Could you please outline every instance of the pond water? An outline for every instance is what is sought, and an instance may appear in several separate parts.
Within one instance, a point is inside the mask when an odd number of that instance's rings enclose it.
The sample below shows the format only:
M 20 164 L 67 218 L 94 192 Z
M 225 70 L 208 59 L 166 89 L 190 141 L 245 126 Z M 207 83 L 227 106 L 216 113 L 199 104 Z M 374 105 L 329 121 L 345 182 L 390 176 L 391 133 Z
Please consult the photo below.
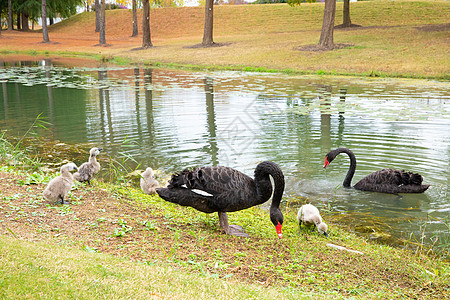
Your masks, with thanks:
M 368 234 L 374 239 L 397 240 L 404 238 L 436 245 L 449 244 L 450 180 L 450 83 L 425 80 L 373 79 L 364 78 L 296 76 L 234 72 L 198 72 L 130 67 L 66 67 L 51 60 L 42 61 L 0 62 L 0 129 L 7 129 L 10 135 L 22 136 L 40 113 L 51 125 L 42 134 L 48 138 L 69 144 L 96 145 L 104 148 L 103 155 L 114 158 L 126 155 L 133 157 L 142 167 L 151 166 L 169 173 L 188 167 L 210 165 L 227 165 L 252 176 L 254 167 L 263 160 L 272 160 L 280 165 L 286 176 L 286 197 L 307 197 L 313 204 L 339 213 L 339 221 L 352 226 L 357 231 Z M 327 152 L 338 147 L 347 147 L 355 153 L 358 164 L 353 183 L 368 174 L 383 168 L 403 169 L 423 174 L 425 184 L 433 185 L 424 194 L 403 194 L 401 198 L 394 195 L 364 192 L 340 188 L 349 166 L 349 160 L 345 154 L 339 156 L 327 169 L 323 169 L 324 157 Z

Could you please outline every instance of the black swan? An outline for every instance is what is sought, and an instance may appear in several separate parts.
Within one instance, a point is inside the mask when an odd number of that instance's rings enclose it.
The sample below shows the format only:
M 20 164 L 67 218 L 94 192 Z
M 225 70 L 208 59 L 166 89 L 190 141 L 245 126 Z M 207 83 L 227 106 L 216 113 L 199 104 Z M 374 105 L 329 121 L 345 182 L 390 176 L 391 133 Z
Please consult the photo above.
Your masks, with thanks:
M 423 177 L 419 174 L 392 169 L 382 169 L 366 176 L 353 186 L 357 190 L 394 194 L 403 193 L 421 193 L 427 190 L 430 185 L 422 185 Z M 346 153 L 350 159 L 350 167 L 343 183 L 343 187 L 351 187 L 351 181 L 354 175 L 356 167 L 356 158 L 353 152 L 346 148 L 338 148 L 326 154 L 324 168 L 325 168 L 341 153 Z
M 90 149 L 90 154 L 89 161 L 84 163 L 78 168 L 78 172 L 74 173 L 74 177 L 77 181 L 82 182 L 83 182 L 87 181 L 90 186 L 90 180 L 93 178 L 94 174 L 98 173 L 100 169 L 100 164 L 97 162 L 96 157 L 100 152 L 103 148 L 95 148 L 95 147 Z
M 265 161 L 258 164 L 254 172 L 254 179 L 234 169 L 227 167 L 219 166 L 196 168 L 192 170 L 185 170 L 180 173 L 173 174 L 168 184 L 167 188 L 159 188 L 156 190 L 160 197 L 167 201 L 184 206 L 190 206 L 202 212 L 209 213 L 218 212 L 220 225 L 227 234 L 239 236 L 249 236 L 242 232 L 242 227 L 234 225 L 228 225 L 227 212 L 233 212 L 249 208 L 266 202 L 272 196 L 272 186 L 269 175 L 273 177 L 275 187 L 272 202 L 270 208 L 270 218 L 276 229 L 278 236 L 282 237 L 281 230 L 283 222 L 283 215 L 279 207 L 280 202 L 284 191 L 285 182 L 283 172 L 277 164 L 269 161 Z
M 60 170 L 61 175 L 52 179 L 48 184 L 46 188 L 43 193 L 43 196 L 48 200 L 56 201 L 61 199 L 61 204 L 65 204 L 64 199 L 68 194 L 73 184 L 73 177 L 70 171 L 77 170 L 77 166 L 73 163 L 69 163 L 62 166 Z

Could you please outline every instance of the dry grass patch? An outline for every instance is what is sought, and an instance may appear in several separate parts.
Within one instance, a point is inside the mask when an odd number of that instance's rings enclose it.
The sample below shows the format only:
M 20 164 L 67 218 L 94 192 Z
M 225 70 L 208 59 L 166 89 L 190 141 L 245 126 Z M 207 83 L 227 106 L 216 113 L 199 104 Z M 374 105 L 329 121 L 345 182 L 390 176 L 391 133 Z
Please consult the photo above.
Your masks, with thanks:
M 98 42 L 98 34 L 94 32 L 94 13 L 83 13 L 63 22 L 50 26 L 50 39 L 60 44 L 37 44 L 42 40 L 41 33 L 3 32 L 1 38 L 9 42 L 0 44 L 0 51 L 22 51 L 27 50 L 51 53 L 63 51 L 73 53 L 88 53 L 129 62 L 141 62 L 156 65 L 193 65 L 205 68 L 224 67 L 233 69 L 275 69 L 296 72 L 343 74 L 352 74 L 412 77 L 431 77 L 448 79 L 449 73 L 448 13 L 450 9 L 450 2 L 446 1 L 364 1 L 351 4 L 351 21 L 363 27 L 336 30 L 334 40 L 336 44 L 350 44 L 355 46 L 322 53 L 297 50 L 303 47 L 318 44 L 322 22 L 323 4 L 303 4 L 298 7 L 291 7 L 286 4 L 262 5 L 216 6 L 214 20 L 214 42 L 228 46 L 205 49 L 191 47 L 199 44 L 203 36 L 203 7 L 159 8 L 151 10 L 151 25 L 153 48 L 141 51 L 129 51 L 140 46 L 142 42 L 141 36 L 131 38 L 131 12 L 126 10 L 107 11 L 107 29 L 106 40 L 112 47 L 94 47 Z M 336 14 L 336 26 L 342 22 L 342 3 L 338 3 Z

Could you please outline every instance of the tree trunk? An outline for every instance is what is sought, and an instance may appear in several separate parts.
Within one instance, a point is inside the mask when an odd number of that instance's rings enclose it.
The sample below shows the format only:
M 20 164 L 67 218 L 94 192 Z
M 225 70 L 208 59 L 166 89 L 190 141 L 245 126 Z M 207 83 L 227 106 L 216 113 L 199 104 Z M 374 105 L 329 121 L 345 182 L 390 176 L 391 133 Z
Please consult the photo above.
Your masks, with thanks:
M 205 11 L 205 17 L 204 32 L 202 44 L 204 46 L 210 46 L 214 44 L 213 39 L 213 4 L 214 0 L 206 0 Z
M 334 48 L 333 36 L 334 28 L 335 14 L 336 4 L 336 0 L 325 0 L 325 4 L 323 20 L 322 29 L 320 38 L 319 43 L 319 47 L 324 49 L 331 50 Z
M 102 45 L 106 45 L 106 26 L 105 9 L 106 7 L 105 0 L 102 0 L 101 2 L 100 15 L 100 20 L 99 39 L 99 44 Z
M 47 22 L 47 0 L 42 0 L 42 8 L 41 12 L 42 16 L 42 23 L 43 41 L 41 42 L 46 43 L 50 42 L 48 33 Z
M 20 12 L 16 12 L 17 20 L 16 19 L 17 23 L 17 30 L 21 30 L 21 19 L 20 15 L 21 16 Z
M 8 30 L 13 30 L 13 17 L 12 4 L 12 0 L 8 0 Z
M 95 4 L 94 2 L 95 8 L 95 32 L 99 32 L 100 31 L 101 15 L 101 9 L 100 5 L 99 0 L 95 0 Z
M 133 31 L 131 36 L 134 37 L 138 35 L 138 30 L 137 13 L 137 5 L 136 0 L 132 0 L 132 13 Z
M 50 17 L 49 20 L 49 25 L 53 25 L 54 23 L 54 18 Z
M 148 48 L 153 46 L 151 42 L 150 20 L 150 9 L 149 0 L 143 0 L 143 20 L 142 24 L 143 40 L 142 48 Z
M 350 10 L 350 0 L 344 0 L 343 13 L 343 22 L 342 27 L 351 27 Z
M 30 29 L 29 30 L 28 14 L 26 12 L 22 12 L 22 27 L 21 25 L 22 31 L 29 31 Z

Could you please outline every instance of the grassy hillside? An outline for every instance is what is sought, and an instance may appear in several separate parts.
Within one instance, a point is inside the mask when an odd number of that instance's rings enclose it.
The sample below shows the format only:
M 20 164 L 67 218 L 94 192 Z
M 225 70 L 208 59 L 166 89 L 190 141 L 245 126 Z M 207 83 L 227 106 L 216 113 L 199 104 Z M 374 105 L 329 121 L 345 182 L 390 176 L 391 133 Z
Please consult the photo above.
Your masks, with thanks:
M 98 36 L 94 31 L 94 12 L 83 13 L 50 27 L 50 39 L 57 43 L 41 44 L 41 33 L 3 32 L 2 37 L 8 43 L 0 43 L 0 51 L 5 54 L 30 52 L 34 54 L 60 54 L 74 56 L 82 54 L 120 63 L 142 63 L 155 66 L 264 71 L 279 71 L 289 73 L 306 73 L 404 77 L 429 77 L 450 80 L 449 31 L 450 1 L 419 1 L 379 1 L 351 2 L 351 21 L 363 27 L 335 30 L 333 41 L 346 47 L 325 52 L 299 50 L 305 46 L 318 44 L 324 5 L 320 3 L 291 7 L 286 4 L 258 5 L 216 6 L 214 10 L 214 41 L 223 47 L 201 48 L 191 47 L 201 43 L 203 33 L 204 9 L 200 7 L 156 8 L 151 10 L 151 30 L 153 47 L 147 50 L 131 51 L 142 44 L 142 36 L 130 38 L 132 27 L 130 10 L 118 10 L 108 11 L 106 17 L 106 39 L 110 47 L 96 47 Z M 336 26 L 342 22 L 342 3 L 337 3 Z M 141 24 L 141 10 L 137 22 Z
M 303 31 L 320 30 L 322 25 L 323 9 L 323 3 L 305 4 L 294 7 L 284 4 L 258 5 L 223 5 L 214 7 L 214 34 L 216 38 L 223 36 L 265 34 L 299 34 Z M 446 1 L 363 1 L 361 2 L 351 3 L 351 15 L 352 23 L 361 25 L 365 27 L 382 26 L 405 26 L 429 24 L 441 24 L 449 22 L 450 4 Z M 151 32 L 153 37 L 157 39 L 196 37 L 201 37 L 203 33 L 204 17 L 204 7 L 180 7 L 178 8 L 152 8 L 151 13 Z M 113 10 L 106 13 L 107 27 L 107 36 L 127 38 L 132 33 L 132 10 Z M 81 14 L 50 27 L 50 33 L 65 32 L 79 33 L 81 23 L 83 31 L 94 28 L 95 14 L 91 12 Z M 336 25 L 342 24 L 342 10 L 343 2 L 338 2 L 336 13 Z M 141 24 L 142 16 L 142 10 L 138 10 L 138 24 Z

